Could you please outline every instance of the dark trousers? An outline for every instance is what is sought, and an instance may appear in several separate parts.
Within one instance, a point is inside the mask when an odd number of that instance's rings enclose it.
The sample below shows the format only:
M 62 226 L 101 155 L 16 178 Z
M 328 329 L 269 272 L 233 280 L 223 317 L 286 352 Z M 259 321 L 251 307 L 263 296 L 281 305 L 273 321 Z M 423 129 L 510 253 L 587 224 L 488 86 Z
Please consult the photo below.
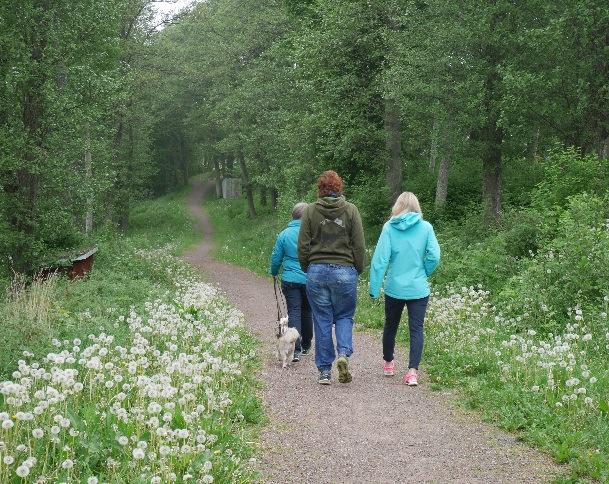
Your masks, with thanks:
M 395 340 L 402 313 L 405 305 L 407 305 L 410 339 L 409 368 L 413 368 L 418 369 L 423 349 L 424 339 L 423 324 L 429 297 L 411 300 L 406 300 L 398 299 L 385 295 L 385 324 L 383 334 L 383 353 L 385 361 L 392 361 L 394 357 Z
M 295 346 L 295 352 L 300 353 L 303 349 L 310 350 L 313 334 L 313 328 L 311 310 L 307 297 L 305 284 L 294 283 L 282 281 L 281 288 L 286 300 L 289 321 L 288 325 L 298 330 L 300 337 Z

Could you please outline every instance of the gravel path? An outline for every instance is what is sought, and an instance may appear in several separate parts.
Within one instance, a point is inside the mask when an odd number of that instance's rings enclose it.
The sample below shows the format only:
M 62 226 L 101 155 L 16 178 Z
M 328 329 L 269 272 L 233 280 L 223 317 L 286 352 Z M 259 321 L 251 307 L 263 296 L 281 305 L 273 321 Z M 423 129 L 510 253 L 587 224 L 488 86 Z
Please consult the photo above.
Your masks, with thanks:
M 260 467 L 266 483 L 368 483 L 443 482 L 549 482 L 560 470 L 548 457 L 517 442 L 514 437 L 482 423 L 475 417 L 449 406 L 446 395 L 430 391 L 424 384 L 414 389 L 401 385 L 399 375 L 391 379 L 382 376 L 380 340 L 377 335 L 357 332 L 354 336 L 354 353 L 351 363 L 353 383 L 339 384 L 335 375 L 330 387 L 316 384 L 317 373 L 312 355 L 282 371 L 273 356 L 274 340 L 273 325 L 275 310 L 272 282 L 243 269 L 213 260 L 210 255 L 212 229 L 201 203 L 208 187 L 195 181 L 188 203 L 193 216 L 205 236 L 204 241 L 185 256 L 186 260 L 199 268 L 209 280 L 219 285 L 231 302 L 245 314 L 248 326 L 261 341 L 264 366 L 259 376 L 265 386 L 261 394 L 270 420 L 261 437 Z M 398 370 L 403 370 L 403 361 L 398 359 Z

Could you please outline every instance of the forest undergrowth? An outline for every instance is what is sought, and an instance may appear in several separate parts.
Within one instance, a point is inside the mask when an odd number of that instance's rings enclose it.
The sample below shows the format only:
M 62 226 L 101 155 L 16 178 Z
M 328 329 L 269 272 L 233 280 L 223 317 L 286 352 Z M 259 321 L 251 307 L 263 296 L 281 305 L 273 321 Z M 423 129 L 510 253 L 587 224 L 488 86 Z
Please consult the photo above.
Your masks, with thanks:
M 100 240 L 100 252 L 89 278 L 73 282 L 57 277 L 12 290 L 0 306 L 4 320 L 8 326 L 0 363 L 0 482 L 187 482 L 250 482 L 255 478 L 253 441 L 263 414 L 253 375 L 258 365 L 255 341 L 243 330 L 243 316 L 226 302 L 214 287 L 203 282 L 198 274 L 177 256 L 197 239 L 182 194 L 140 204 L 132 213 L 132 228 L 124 237 L 107 232 Z

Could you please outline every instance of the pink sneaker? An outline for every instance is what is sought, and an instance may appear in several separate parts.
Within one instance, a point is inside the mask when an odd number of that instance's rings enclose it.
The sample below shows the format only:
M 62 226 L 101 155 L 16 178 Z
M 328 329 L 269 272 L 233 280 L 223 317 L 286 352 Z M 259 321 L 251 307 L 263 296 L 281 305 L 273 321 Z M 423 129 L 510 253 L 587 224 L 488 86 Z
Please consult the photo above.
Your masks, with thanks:
M 384 377 L 385 376 L 394 376 L 395 372 L 395 363 L 393 359 L 391 362 L 384 361 L 383 370 Z
M 407 373 L 404 377 L 404 383 L 409 386 L 417 386 L 418 384 L 418 378 L 417 374 L 413 373 Z

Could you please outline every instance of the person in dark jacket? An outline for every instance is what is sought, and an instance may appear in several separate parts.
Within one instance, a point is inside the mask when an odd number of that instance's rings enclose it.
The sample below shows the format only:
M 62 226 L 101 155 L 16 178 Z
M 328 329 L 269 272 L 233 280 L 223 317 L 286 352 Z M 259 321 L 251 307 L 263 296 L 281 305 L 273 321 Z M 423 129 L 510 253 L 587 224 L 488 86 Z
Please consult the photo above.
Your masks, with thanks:
M 298 329 L 300 336 L 296 343 L 293 362 L 299 361 L 301 355 L 309 354 L 313 333 L 313 329 L 311 311 L 306 292 L 306 276 L 301 269 L 297 252 L 297 244 L 301 223 L 301 215 L 308 206 L 302 202 L 295 205 L 292 212 L 292 218 L 287 227 L 277 237 L 271 258 L 271 265 L 270 272 L 275 278 L 279 273 L 279 271 L 283 266 L 281 288 L 286 300 L 288 315 L 288 326 Z
M 315 333 L 315 360 L 319 373 L 319 383 L 327 385 L 331 383 L 331 369 L 337 353 L 338 357 L 336 361 L 339 374 L 339 382 L 348 383 L 353 379 L 349 370 L 349 358 L 353 352 L 352 341 L 353 323 L 357 294 L 357 277 L 364 270 L 365 260 L 365 244 L 361 217 L 356 206 L 346 201 L 343 195 L 343 181 L 335 171 L 326 171 L 318 179 L 318 199 L 315 203 L 309 204 L 303 214 L 298 243 L 298 255 L 302 270 L 307 273 L 306 286 L 307 293 L 312 310 Z M 333 326 L 336 334 L 336 348 L 333 339 Z

